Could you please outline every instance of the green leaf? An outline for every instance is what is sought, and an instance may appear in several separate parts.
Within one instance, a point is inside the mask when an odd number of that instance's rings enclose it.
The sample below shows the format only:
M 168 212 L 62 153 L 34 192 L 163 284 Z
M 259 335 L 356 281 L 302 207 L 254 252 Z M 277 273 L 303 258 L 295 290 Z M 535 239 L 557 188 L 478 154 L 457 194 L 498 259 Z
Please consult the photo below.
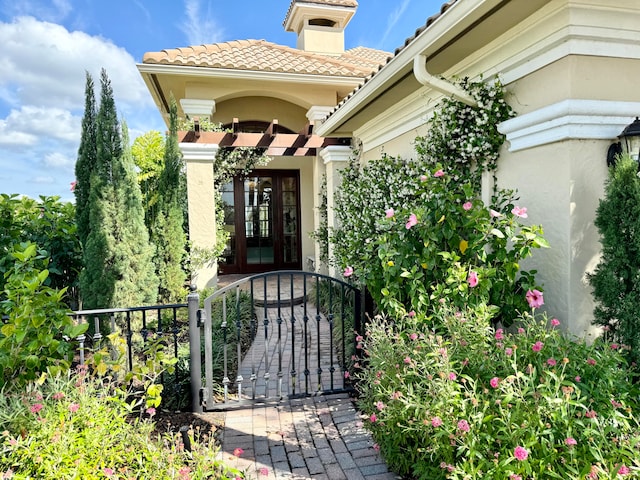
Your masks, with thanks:
M 491 230 L 491 234 L 501 239 L 504 239 L 505 237 L 505 236 L 502 231 L 499 230 L 494 228 L 494 229 Z

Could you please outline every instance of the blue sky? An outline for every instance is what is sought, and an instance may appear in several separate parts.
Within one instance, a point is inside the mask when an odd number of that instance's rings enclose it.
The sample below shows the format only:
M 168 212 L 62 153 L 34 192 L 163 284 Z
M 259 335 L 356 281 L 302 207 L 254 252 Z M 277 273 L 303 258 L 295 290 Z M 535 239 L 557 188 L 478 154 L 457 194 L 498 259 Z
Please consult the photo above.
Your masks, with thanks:
M 263 39 L 294 47 L 296 39 L 293 33 L 285 32 L 282 23 L 289 7 L 290 0 L 45 0 L 0 0 L 0 193 L 16 193 L 36 197 L 40 195 L 58 195 L 64 200 L 73 200 L 69 185 L 74 179 L 74 167 L 80 135 L 80 126 L 84 105 L 85 71 L 90 73 L 99 87 L 99 69 L 105 68 L 111 80 L 120 117 L 127 122 L 132 139 L 149 130 L 165 131 L 165 127 L 136 68 L 145 52 L 177 47 L 242 39 Z M 360 7 L 345 33 L 347 48 L 366 46 L 392 52 L 433 14 L 438 12 L 443 0 L 359 0 Z

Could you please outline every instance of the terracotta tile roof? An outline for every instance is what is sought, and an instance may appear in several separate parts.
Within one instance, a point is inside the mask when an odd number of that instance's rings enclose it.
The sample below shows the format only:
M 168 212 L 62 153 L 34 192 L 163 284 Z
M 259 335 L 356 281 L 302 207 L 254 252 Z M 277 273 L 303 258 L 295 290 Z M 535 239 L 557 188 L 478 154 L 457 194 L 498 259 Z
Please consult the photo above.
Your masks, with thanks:
M 283 24 L 286 24 L 293 9 L 295 3 L 312 4 L 353 8 L 357 8 L 358 4 L 357 0 L 292 0 L 287 13 L 284 20 Z
M 367 77 L 389 58 L 390 54 L 382 51 L 360 47 L 350 50 L 339 56 L 331 56 L 314 53 L 276 44 L 263 40 L 242 40 L 221 43 L 162 50 L 158 52 L 147 52 L 143 58 L 143 64 L 156 64 L 254 71 L 354 77 Z

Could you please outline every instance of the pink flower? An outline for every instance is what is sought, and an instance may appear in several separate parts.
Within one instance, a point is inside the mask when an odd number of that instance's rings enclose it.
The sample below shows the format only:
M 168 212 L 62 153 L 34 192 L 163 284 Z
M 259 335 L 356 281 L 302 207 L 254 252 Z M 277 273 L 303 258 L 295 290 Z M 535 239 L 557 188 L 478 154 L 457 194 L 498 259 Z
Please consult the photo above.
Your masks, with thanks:
M 497 329 L 495 335 L 495 339 L 499 341 L 505 340 L 504 339 L 504 334 L 503 336 L 504 330 L 502 329 Z
M 51 397 L 55 400 L 60 400 L 64 398 L 65 396 L 66 395 L 62 392 L 57 392 Z
M 376 404 L 376 407 L 378 411 L 380 411 L 384 410 L 385 406 L 385 405 L 382 401 L 378 401 Z
M 527 209 L 528 208 L 516 206 L 512 209 L 512 214 L 520 218 L 528 218 Z
M 411 318 L 415 317 L 416 316 L 416 312 L 414 310 L 410 310 L 412 311 L 408 312 L 408 316 Z
M 436 178 L 444 176 L 444 172 L 441 168 L 434 173 L 434 177 L 436 177 Z
M 154 416 L 156 413 L 156 409 L 152 407 L 150 407 L 146 409 L 146 413 L 151 416 Z
M 532 350 L 535 352 L 540 352 L 542 349 L 545 343 L 538 341 L 533 344 L 532 346 Z
M 354 271 L 353 267 L 349 266 L 347 266 L 344 271 L 343 274 L 344 277 L 349 277 L 353 275 Z
M 73 192 L 75 191 L 77 185 L 77 181 L 73 181 L 71 182 L 70 183 L 70 191 Z
M 69 405 L 68 410 L 72 413 L 73 413 L 77 412 L 80 406 L 80 405 L 76 403 L 73 403 Z
M 594 410 L 590 410 L 585 413 L 585 417 L 590 418 L 594 418 L 598 415 L 597 414 Z
M 614 343 L 610 345 L 610 348 L 614 350 L 618 349 L 619 347 L 619 345 L 615 343 Z
M 103 468 L 103 474 L 108 477 L 109 477 L 113 476 L 115 472 L 114 471 L 113 469 L 106 467 L 108 468 Z
M 33 405 L 30 408 L 31 413 L 37 414 L 43 408 L 43 404 L 37 403 Z
M 543 297 L 543 293 L 536 289 L 532 290 L 528 290 L 526 294 L 526 299 L 531 309 L 532 308 L 538 308 L 544 304 Z
M 592 358 L 588 358 L 586 361 L 588 364 L 593 366 L 596 365 L 597 361 Z
M 380 447 L 378 443 L 375 443 L 372 448 L 376 451 L 380 451 Z
M 409 229 L 416 225 L 418 222 L 417 218 L 415 214 L 411 214 L 406 224 L 406 229 Z
M 560 321 L 558 319 L 554 318 L 551 321 L 551 325 L 552 327 L 556 327 L 560 325 Z
M 450 372 L 448 376 L 449 380 L 451 381 L 455 381 L 456 379 L 457 378 L 455 373 L 451 372 Z
M 470 431 L 470 427 L 467 421 L 465 420 L 460 420 L 457 425 L 458 430 L 465 433 Z
M 420 178 L 421 181 L 423 182 L 427 181 L 428 177 L 425 175 L 421 175 Z
M 396 391 L 392 393 L 391 398 L 395 400 L 396 400 L 402 397 L 402 393 L 398 391 Z
M 390 208 L 386 210 L 386 218 L 391 218 L 393 217 L 395 213 L 393 208 Z
M 409 338 L 413 341 L 414 341 L 418 339 L 418 334 L 416 333 L 411 333 Z
M 242 448 L 238 447 L 239 448 L 235 448 L 233 452 L 233 455 L 237 457 L 241 456 L 244 452 L 244 450 Z
M 473 271 L 470 271 L 467 280 L 469 287 L 473 288 L 477 286 L 479 282 L 478 276 L 477 272 Z
M 630 473 L 630 469 L 627 466 L 623 465 L 619 468 L 618 472 L 618 475 L 626 475 Z
M 521 327 L 519 327 L 518 330 L 518 334 L 523 334 L 525 333 L 525 329 Z
M 370 420 L 373 424 L 374 423 L 377 421 L 377 417 L 375 413 L 373 413 L 372 415 L 371 413 Z
M 491 217 L 493 218 L 497 218 L 502 216 L 502 214 L 492 209 L 490 209 L 489 212 Z
M 509 477 L 509 480 L 522 480 L 522 477 L 519 475 L 515 474 L 511 474 Z
M 404 358 L 404 363 L 406 364 L 410 364 L 411 362 L 411 358 L 408 356 Z
M 260 475 L 264 476 L 268 476 L 269 474 L 269 469 L 266 467 L 261 467 L 259 471 Z
M 513 349 L 509 347 L 508 346 L 505 350 L 505 354 L 508 356 L 511 356 L 513 352 Z
M 463 204 L 463 208 L 465 211 L 469 211 L 473 206 L 472 202 L 468 201 Z
M 344 372 L 344 377 L 345 379 L 349 379 L 350 377 L 350 373 L 347 371 Z
M 526 460 L 528 457 L 529 452 L 523 447 L 521 446 L 517 446 L 514 451 L 514 456 L 517 460 L 522 461 Z
M 573 446 L 577 445 L 577 441 L 572 437 L 568 437 L 567 439 L 566 437 L 565 444 L 568 446 Z
M 547 364 L 552 367 L 557 365 L 557 361 L 553 358 L 549 358 L 548 360 L 547 358 Z
M 499 386 L 499 378 L 497 377 L 493 377 L 490 381 L 490 383 L 491 387 L 496 388 Z
M 431 422 L 432 426 L 435 428 L 437 428 L 443 424 L 443 421 L 440 419 L 442 418 L 435 416 L 437 417 L 432 417 Z
M 581 377 L 580 376 L 576 376 L 574 380 L 577 382 L 580 382 L 581 381 Z

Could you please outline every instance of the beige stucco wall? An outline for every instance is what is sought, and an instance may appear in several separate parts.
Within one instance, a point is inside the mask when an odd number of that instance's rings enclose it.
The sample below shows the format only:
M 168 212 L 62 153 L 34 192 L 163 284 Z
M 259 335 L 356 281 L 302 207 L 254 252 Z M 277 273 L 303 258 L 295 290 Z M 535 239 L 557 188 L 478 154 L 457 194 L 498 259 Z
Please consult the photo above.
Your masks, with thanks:
M 292 131 L 297 132 L 301 130 L 307 122 L 306 114 L 306 110 L 296 105 L 282 100 L 264 97 L 242 97 L 217 103 L 217 109 L 216 113 L 212 118 L 213 121 L 225 124 L 231 123 L 235 117 L 242 121 L 258 120 L 268 122 L 276 119 L 280 125 L 287 128 Z

